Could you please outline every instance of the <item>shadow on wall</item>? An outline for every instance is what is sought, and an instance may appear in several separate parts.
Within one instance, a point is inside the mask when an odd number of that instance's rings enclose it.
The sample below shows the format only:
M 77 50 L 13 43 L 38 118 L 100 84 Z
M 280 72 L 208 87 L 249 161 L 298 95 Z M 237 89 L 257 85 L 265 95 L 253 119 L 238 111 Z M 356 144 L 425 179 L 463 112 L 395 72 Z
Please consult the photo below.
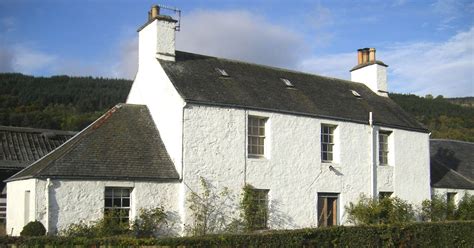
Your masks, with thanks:
M 49 219 L 47 215 L 46 221 L 48 222 L 48 226 L 47 224 L 49 230 L 47 230 L 48 234 L 57 234 L 58 232 L 58 219 L 60 208 L 59 210 L 59 205 L 57 201 L 57 197 L 56 192 L 61 186 L 61 182 L 51 182 L 51 184 L 52 184 L 48 190 L 49 190 L 49 199 L 46 199 L 49 204 Z M 48 207 L 48 205 L 45 206 Z
M 281 208 L 281 202 L 277 200 L 272 200 L 269 207 L 269 225 L 271 229 L 294 229 L 299 227 L 294 224 L 294 220 L 286 213 L 280 210 Z

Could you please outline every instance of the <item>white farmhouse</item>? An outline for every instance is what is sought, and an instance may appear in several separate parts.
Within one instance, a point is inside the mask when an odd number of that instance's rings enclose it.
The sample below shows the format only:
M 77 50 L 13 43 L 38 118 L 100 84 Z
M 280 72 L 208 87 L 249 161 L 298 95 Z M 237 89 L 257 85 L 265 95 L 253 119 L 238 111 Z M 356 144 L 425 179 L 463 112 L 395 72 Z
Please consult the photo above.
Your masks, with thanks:
M 170 17 L 159 14 L 159 8 L 155 6 L 150 13 L 148 22 L 139 29 L 139 68 L 126 104 L 118 105 L 63 145 L 8 180 L 8 206 L 7 229 L 17 235 L 28 221 L 37 220 L 43 222 L 49 232 L 55 232 L 80 221 L 91 221 L 102 217 L 105 211 L 123 210 L 129 214 L 125 218 L 134 219 L 139 208 L 163 205 L 174 218 L 173 234 L 184 235 L 184 225 L 193 223 L 187 197 L 192 192 L 199 192 L 201 176 L 217 190 L 227 187 L 236 197 L 224 214 L 234 218 L 238 216 L 239 197 L 244 185 L 251 184 L 259 197 L 256 203 L 266 206 L 267 213 L 261 224 L 262 228 L 284 229 L 347 224 L 344 206 L 357 200 L 360 194 L 376 197 L 390 195 L 399 197 L 415 204 L 430 198 L 429 133 L 413 118 L 387 97 L 386 65 L 376 60 L 374 49 L 359 49 L 358 63 L 351 71 L 353 81 L 349 81 L 243 62 L 189 53 L 175 50 L 175 33 L 176 21 Z

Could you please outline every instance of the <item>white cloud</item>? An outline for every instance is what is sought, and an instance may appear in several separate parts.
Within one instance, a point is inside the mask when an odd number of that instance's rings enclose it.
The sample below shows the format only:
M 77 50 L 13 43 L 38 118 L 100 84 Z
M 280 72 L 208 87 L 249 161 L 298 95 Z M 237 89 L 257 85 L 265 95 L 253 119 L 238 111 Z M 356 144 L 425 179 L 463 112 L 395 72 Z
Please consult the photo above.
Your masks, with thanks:
M 420 95 L 428 94 L 450 96 L 474 96 L 474 26 L 470 30 L 458 33 L 447 41 L 435 43 L 418 42 L 398 45 L 385 48 L 379 49 L 377 53 L 377 58 L 389 65 L 389 72 L 388 79 L 390 92 L 412 93 Z M 349 69 L 356 64 L 356 51 L 353 52 L 329 55 L 305 59 L 300 65 L 300 69 L 307 71 L 325 75 L 348 79 L 350 78 Z
M 34 74 L 38 71 L 51 68 L 56 62 L 57 57 L 40 51 L 32 48 L 24 44 L 9 45 L 7 44 L 0 44 L 0 56 L 1 60 L 0 65 L 0 72 L 21 72 L 27 74 Z
M 246 11 L 197 11 L 183 17 L 182 21 L 183 27 L 177 35 L 177 48 L 181 50 L 222 57 L 235 59 L 269 65 L 294 68 L 297 64 L 304 56 L 308 49 L 301 35 L 283 27 L 272 24 L 263 18 L 254 13 Z

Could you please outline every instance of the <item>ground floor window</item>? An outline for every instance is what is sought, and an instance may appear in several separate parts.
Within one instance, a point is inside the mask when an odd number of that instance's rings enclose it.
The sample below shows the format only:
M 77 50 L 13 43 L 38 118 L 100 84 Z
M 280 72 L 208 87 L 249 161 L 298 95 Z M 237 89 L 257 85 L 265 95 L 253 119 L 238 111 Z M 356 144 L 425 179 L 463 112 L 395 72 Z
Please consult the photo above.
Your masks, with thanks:
M 110 218 L 116 219 L 121 223 L 126 223 L 129 221 L 131 200 L 130 201 L 131 188 L 107 187 L 105 189 L 105 198 L 104 211 L 105 217 Z
M 336 193 L 318 193 L 318 212 L 318 226 L 330 226 L 337 225 L 338 207 L 338 194 Z
M 252 188 L 246 193 L 250 194 L 248 196 L 251 201 L 251 203 L 246 210 L 248 211 L 247 215 L 249 216 L 249 225 L 255 230 L 268 229 L 268 195 L 269 189 L 258 189 Z
M 388 191 L 384 192 L 382 191 L 380 192 L 379 193 L 379 200 L 385 199 L 386 198 L 390 198 L 392 196 L 393 192 L 386 192 Z

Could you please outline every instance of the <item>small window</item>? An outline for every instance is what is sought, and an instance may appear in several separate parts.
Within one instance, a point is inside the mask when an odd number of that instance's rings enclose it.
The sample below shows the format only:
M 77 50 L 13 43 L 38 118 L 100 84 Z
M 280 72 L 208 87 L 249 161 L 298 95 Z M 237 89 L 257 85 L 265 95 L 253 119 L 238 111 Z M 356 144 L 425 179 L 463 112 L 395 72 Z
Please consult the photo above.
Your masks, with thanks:
M 379 200 L 386 199 L 386 198 L 390 198 L 393 193 L 394 192 L 379 192 Z
M 334 131 L 336 127 L 337 126 L 327 125 L 323 124 L 322 126 L 321 124 L 321 158 L 323 162 L 329 162 L 333 161 L 334 155 Z
M 219 68 L 215 68 L 216 70 L 220 75 L 220 76 L 225 77 L 229 77 L 229 74 L 223 69 Z
M 338 207 L 338 194 L 336 193 L 318 193 L 318 225 L 319 227 L 324 226 L 330 226 L 337 225 Z
M 129 223 L 130 212 L 131 198 L 130 199 L 131 188 L 105 187 L 105 196 L 104 213 L 106 217 L 118 220 L 121 223 Z
M 282 82 L 283 81 L 287 87 L 294 87 L 294 86 L 289 79 L 284 78 L 280 78 Z
M 448 192 L 447 195 L 447 203 L 451 205 L 454 205 L 455 204 L 455 200 L 456 196 L 457 193 L 453 192 Z
M 253 116 L 248 116 L 248 152 L 249 156 L 260 157 L 264 156 L 265 148 L 265 130 L 266 118 L 257 117 Z
M 388 141 L 390 134 L 390 132 L 379 131 L 379 164 L 382 165 L 388 165 L 388 160 L 389 148 Z
M 267 229 L 268 215 L 268 197 L 269 189 L 251 189 L 250 193 L 252 198 L 252 205 L 249 209 L 252 213 L 249 215 L 253 217 L 249 221 L 250 226 L 255 230 Z

